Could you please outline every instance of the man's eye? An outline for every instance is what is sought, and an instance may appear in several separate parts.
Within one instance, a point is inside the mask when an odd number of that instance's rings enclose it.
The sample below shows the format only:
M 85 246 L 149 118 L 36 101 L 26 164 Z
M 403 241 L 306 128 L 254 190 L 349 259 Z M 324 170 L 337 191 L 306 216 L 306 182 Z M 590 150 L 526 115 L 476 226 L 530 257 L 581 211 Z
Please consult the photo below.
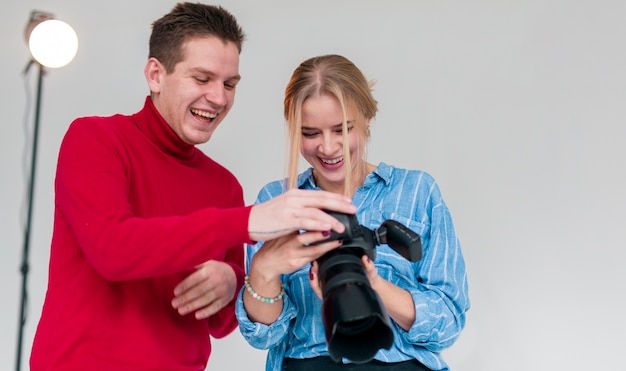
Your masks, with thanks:
M 201 84 L 205 84 L 208 83 L 209 80 L 205 78 L 195 77 L 194 78 L 197 82 Z

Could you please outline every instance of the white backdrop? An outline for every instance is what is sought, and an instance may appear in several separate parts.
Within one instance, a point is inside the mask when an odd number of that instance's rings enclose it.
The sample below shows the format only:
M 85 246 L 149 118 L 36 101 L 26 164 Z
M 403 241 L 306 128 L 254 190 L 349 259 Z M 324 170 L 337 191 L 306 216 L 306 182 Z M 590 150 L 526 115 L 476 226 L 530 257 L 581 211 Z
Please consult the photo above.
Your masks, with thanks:
M 318 54 L 343 53 L 375 80 L 380 112 L 373 126 L 369 160 L 429 171 L 438 181 L 456 222 L 468 267 L 471 306 L 465 331 L 445 356 L 454 371 L 496 371 L 616 369 L 622 367 L 626 327 L 622 309 L 626 279 L 624 231 L 626 135 L 626 2 L 620 0 L 442 1 L 410 0 L 290 0 L 225 0 L 220 3 L 236 15 L 248 36 L 241 58 L 242 77 L 234 109 L 211 141 L 201 148 L 231 169 L 243 184 L 249 204 L 263 184 L 284 175 L 283 90 L 291 72 L 301 60 Z M 48 11 L 75 26 L 80 42 L 77 58 L 68 67 L 49 71 L 45 76 L 28 288 L 30 296 L 22 365 L 26 365 L 45 292 L 53 209 L 53 180 L 59 143 L 69 123 L 77 116 L 137 112 L 148 90 L 143 75 L 151 22 L 170 10 L 175 2 L 162 0 L 89 2 L 76 0 L 6 1 L 0 13 L 1 80 L 0 105 L 2 113 L 0 207 L 0 285 L 2 296 L 0 303 L 0 369 L 14 369 L 19 301 L 21 249 L 27 167 L 23 159 L 29 152 L 24 127 L 28 85 L 34 91 L 34 70 L 26 84 L 22 72 L 30 57 L 22 35 L 31 9 Z M 237 331 L 225 339 L 215 341 L 209 370 L 263 370 L 265 353 L 248 347 Z

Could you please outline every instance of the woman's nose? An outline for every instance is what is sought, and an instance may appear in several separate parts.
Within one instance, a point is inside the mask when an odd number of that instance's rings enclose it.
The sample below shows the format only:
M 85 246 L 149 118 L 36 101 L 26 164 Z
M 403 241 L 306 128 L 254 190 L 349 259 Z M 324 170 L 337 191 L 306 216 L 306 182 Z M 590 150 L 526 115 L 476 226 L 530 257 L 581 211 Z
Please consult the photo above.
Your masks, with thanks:
M 341 147 L 341 141 L 336 138 L 336 136 L 330 135 L 326 135 L 326 134 L 322 136 L 322 140 L 320 144 L 320 151 L 325 154 L 331 155 L 335 152 L 334 151 L 337 146 Z

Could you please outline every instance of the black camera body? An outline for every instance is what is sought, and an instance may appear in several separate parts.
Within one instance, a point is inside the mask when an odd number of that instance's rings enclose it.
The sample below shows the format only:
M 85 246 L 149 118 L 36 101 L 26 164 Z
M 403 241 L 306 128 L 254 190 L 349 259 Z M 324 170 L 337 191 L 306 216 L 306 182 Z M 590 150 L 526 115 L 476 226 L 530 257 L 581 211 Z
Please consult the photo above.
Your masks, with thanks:
M 364 363 L 370 361 L 380 349 L 389 349 L 393 343 L 393 332 L 387 312 L 378 295 L 371 287 L 361 260 L 362 255 L 367 255 L 373 262 L 376 257 L 376 245 L 387 244 L 394 250 L 407 259 L 414 262 L 420 260 L 422 253 L 420 236 L 397 221 L 385 220 L 376 231 L 372 230 L 359 224 L 355 215 L 326 211 L 344 224 L 346 230 L 342 233 L 331 232 L 331 236 L 315 244 L 335 240 L 343 240 L 341 246 L 326 253 L 317 259 L 319 266 L 318 275 L 323 297 L 322 316 L 330 357 L 338 363 L 343 356 L 355 363 Z

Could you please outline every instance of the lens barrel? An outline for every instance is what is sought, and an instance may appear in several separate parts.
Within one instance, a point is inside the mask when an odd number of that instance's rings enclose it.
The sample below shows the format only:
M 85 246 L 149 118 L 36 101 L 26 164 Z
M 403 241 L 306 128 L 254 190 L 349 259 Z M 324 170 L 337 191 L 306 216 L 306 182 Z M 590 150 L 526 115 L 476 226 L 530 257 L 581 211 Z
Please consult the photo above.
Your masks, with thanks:
M 325 329 L 325 334 L 331 358 L 339 363 L 343 356 L 355 363 L 364 363 L 370 361 L 381 348 L 389 349 L 393 342 L 393 334 L 388 315 L 379 297 L 371 287 L 361 260 L 364 251 L 347 247 L 342 247 L 333 251 L 320 262 L 319 273 L 323 293 L 322 318 Z

